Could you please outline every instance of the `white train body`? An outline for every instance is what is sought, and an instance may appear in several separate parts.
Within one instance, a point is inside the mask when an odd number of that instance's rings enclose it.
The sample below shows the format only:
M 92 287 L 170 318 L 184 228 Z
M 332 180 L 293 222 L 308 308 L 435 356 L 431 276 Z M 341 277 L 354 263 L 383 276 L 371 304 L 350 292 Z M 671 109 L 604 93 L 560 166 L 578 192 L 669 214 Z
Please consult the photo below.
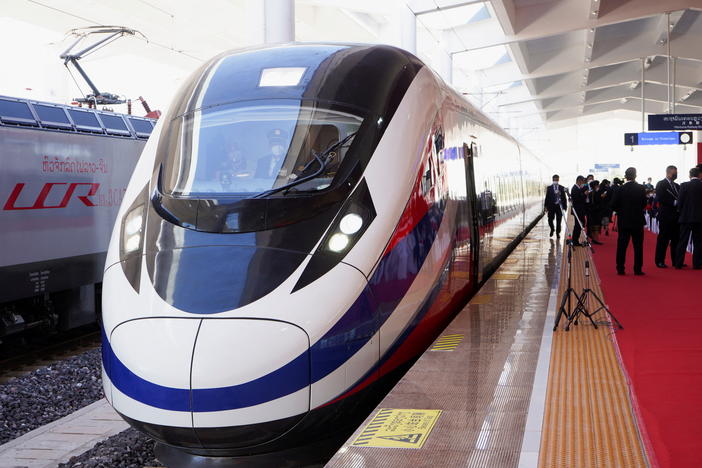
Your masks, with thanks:
M 188 82 L 149 140 L 126 192 L 107 255 L 103 297 L 103 357 L 105 394 L 115 409 L 133 425 L 161 441 L 198 454 L 247 454 L 285 449 L 331 431 L 346 420 L 383 378 L 422 353 L 481 281 L 495 267 L 541 213 L 542 165 L 443 83 L 431 70 L 405 51 L 385 46 L 292 45 L 225 53 L 206 64 Z

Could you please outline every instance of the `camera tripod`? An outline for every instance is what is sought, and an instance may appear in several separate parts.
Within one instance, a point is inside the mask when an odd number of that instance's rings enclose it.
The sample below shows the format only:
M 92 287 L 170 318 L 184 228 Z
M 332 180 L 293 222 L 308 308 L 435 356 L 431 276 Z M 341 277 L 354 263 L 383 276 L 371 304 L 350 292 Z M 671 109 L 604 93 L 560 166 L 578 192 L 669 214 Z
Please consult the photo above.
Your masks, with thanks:
M 571 296 L 578 302 L 580 297 L 572 286 L 572 261 L 573 243 L 576 242 L 582 246 L 591 248 L 587 234 L 580 220 L 576 210 L 571 206 L 571 213 L 575 219 L 574 223 L 577 222 L 581 229 L 581 236 L 585 234 L 585 241 L 580 244 L 580 238 L 576 239 L 572 236 L 575 224 L 571 230 L 570 235 L 566 235 L 567 255 L 567 289 L 564 291 L 556 319 L 554 324 L 553 331 L 556 331 L 560 323 L 561 317 L 565 317 L 566 320 L 570 320 L 572 308 Z
M 603 309 L 611 317 L 620 329 L 624 329 L 622 325 L 610 311 L 598 295 L 590 289 L 590 268 L 589 261 L 585 260 L 585 276 L 586 284 L 581 294 L 578 294 L 572 286 L 572 273 L 573 263 L 572 254 L 574 241 L 579 241 L 579 239 L 572 239 L 572 232 L 566 242 L 568 247 L 567 256 L 567 262 L 568 266 L 567 275 L 567 287 L 563 294 L 557 316 L 554 324 L 553 331 L 557 330 L 562 316 L 568 321 L 565 330 L 569 331 L 571 324 L 575 323 L 577 326 L 580 315 L 583 315 L 589 319 L 593 326 L 597 329 L 597 325 L 593 318 L 593 316 Z M 593 251 L 586 232 L 575 209 L 571 207 L 575 220 L 581 226 L 581 235 L 584 234 L 585 240 L 581 245 L 589 248 Z M 589 305 L 590 295 L 600 305 L 594 312 L 589 312 Z M 575 298 L 575 307 L 572 309 L 572 299 Z
M 574 296 L 575 300 L 579 301 L 580 297 L 572 286 L 572 253 L 573 247 L 571 238 L 566 241 L 567 245 L 567 263 L 568 267 L 567 274 L 567 289 L 564 291 L 556 319 L 554 324 L 553 331 L 556 331 L 559 325 L 562 316 L 564 316 L 566 320 L 570 320 L 570 311 L 572 310 L 571 303 L 571 296 Z
M 593 326 L 597 329 L 597 325 L 593 318 L 594 315 L 603 309 L 614 321 L 619 329 L 623 329 L 623 327 L 616 317 L 611 312 L 598 295 L 589 288 L 590 274 L 590 268 L 589 261 L 585 260 L 585 276 L 586 284 L 580 296 L 578 297 L 576 306 L 569 318 L 565 330 L 569 331 L 571 324 L 577 325 L 579 316 L 583 315 L 589 319 Z M 591 295 L 596 302 L 596 306 L 598 303 L 600 307 L 589 313 L 589 300 Z

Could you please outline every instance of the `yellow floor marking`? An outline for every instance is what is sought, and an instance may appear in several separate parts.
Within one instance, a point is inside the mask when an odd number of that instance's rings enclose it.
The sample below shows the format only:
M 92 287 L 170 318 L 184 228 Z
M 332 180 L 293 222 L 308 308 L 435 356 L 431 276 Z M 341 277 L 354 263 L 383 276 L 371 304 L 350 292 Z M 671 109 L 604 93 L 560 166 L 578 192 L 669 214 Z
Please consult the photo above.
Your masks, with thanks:
M 422 448 L 442 412 L 441 410 L 412 409 L 381 409 L 365 428 L 352 444 L 353 446 L 368 447 L 401 448 L 411 448 L 418 449 Z
M 514 280 L 519 279 L 520 275 L 515 273 L 496 273 L 492 275 L 492 278 L 498 280 Z
M 440 344 L 447 344 L 458 343 L 462 341 L 462 338 L 460 337 L 455 337 L 457 338 L 440 339 L 435 342 L 435 345 Z
M 487 304 L 491 302 L 492 302 L 493 296 L 488 294 L 479 295 L 481 294 L 474 296 L 470 302 L 470 304 L 476 305 Z
M 454 350 L 459 345 L 451 345 L 449 346 L 435 346 L 431 348 L 431 351 L 437 351 Z
M 430 349 L 430 351 L 450 351 L 456 348 L 460 344 L 464 337 L 464 334 L 453 334 L 449 335 L 444 335 L 438 338 Z

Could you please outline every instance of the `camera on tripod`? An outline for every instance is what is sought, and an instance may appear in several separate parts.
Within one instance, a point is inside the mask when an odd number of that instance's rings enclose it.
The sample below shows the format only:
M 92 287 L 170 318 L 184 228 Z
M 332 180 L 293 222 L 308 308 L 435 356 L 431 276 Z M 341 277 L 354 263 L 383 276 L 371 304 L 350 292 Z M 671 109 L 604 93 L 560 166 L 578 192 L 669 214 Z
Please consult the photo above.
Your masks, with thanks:
M 623 327 L 616 317 L 610 311 L 603 301 L 590 287 L 590 261 L 585 259 L 583 263 L 584 272 L 585 286 L 579 295 L 572 286 L 573 256 L 573 243 L 571 238 L 566 241 L 568 246 L 567 259 L 568 268 L 567 273 L 567 287 L 563 294 L 557 316 L 554 324 L 553 331 L 556 331 L 562 317 L 568 320 L 564 331 L 569 331 L 572 324 L 578 325 L 578 319 L 582 315 L 589 319 L 596 330 L 598 328 L 597 324 L 593 318 L 599 311 L 604 310 L 615 322 L 619 329 L 623 329 Z M 598 307 L 592 311 L 589 306 L 591 297 Z M 576 307 L 572 307 L 573 299 Z

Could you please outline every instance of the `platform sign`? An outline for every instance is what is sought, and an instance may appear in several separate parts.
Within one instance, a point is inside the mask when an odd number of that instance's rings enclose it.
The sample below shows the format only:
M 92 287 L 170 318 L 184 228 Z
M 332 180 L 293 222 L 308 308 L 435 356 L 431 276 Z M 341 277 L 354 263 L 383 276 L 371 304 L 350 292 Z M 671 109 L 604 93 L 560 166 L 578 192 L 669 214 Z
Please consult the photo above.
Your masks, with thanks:
M 688 144 L 692 143 L 692 132 L 642 132 L 640 133 L 625 133 L 625 145 L 629 146 L 642 145 L 667 145 Z
M 621 164 L 617 163 L 606 163 L 604 164 L 596 164 L 594 165 L 596 170 L 603 170 L 605 171 L 609 169 L 619 169 Z
M 357 447 L 411 448 L 416 449 L 422 448 L 442 412 L 441 410 L 412 409 L 386 409 L 380 410 L 351 445 Z
M 648 117 L 648 126 L 649 130 L 702 130 L 702 114 L 650 114 Z

